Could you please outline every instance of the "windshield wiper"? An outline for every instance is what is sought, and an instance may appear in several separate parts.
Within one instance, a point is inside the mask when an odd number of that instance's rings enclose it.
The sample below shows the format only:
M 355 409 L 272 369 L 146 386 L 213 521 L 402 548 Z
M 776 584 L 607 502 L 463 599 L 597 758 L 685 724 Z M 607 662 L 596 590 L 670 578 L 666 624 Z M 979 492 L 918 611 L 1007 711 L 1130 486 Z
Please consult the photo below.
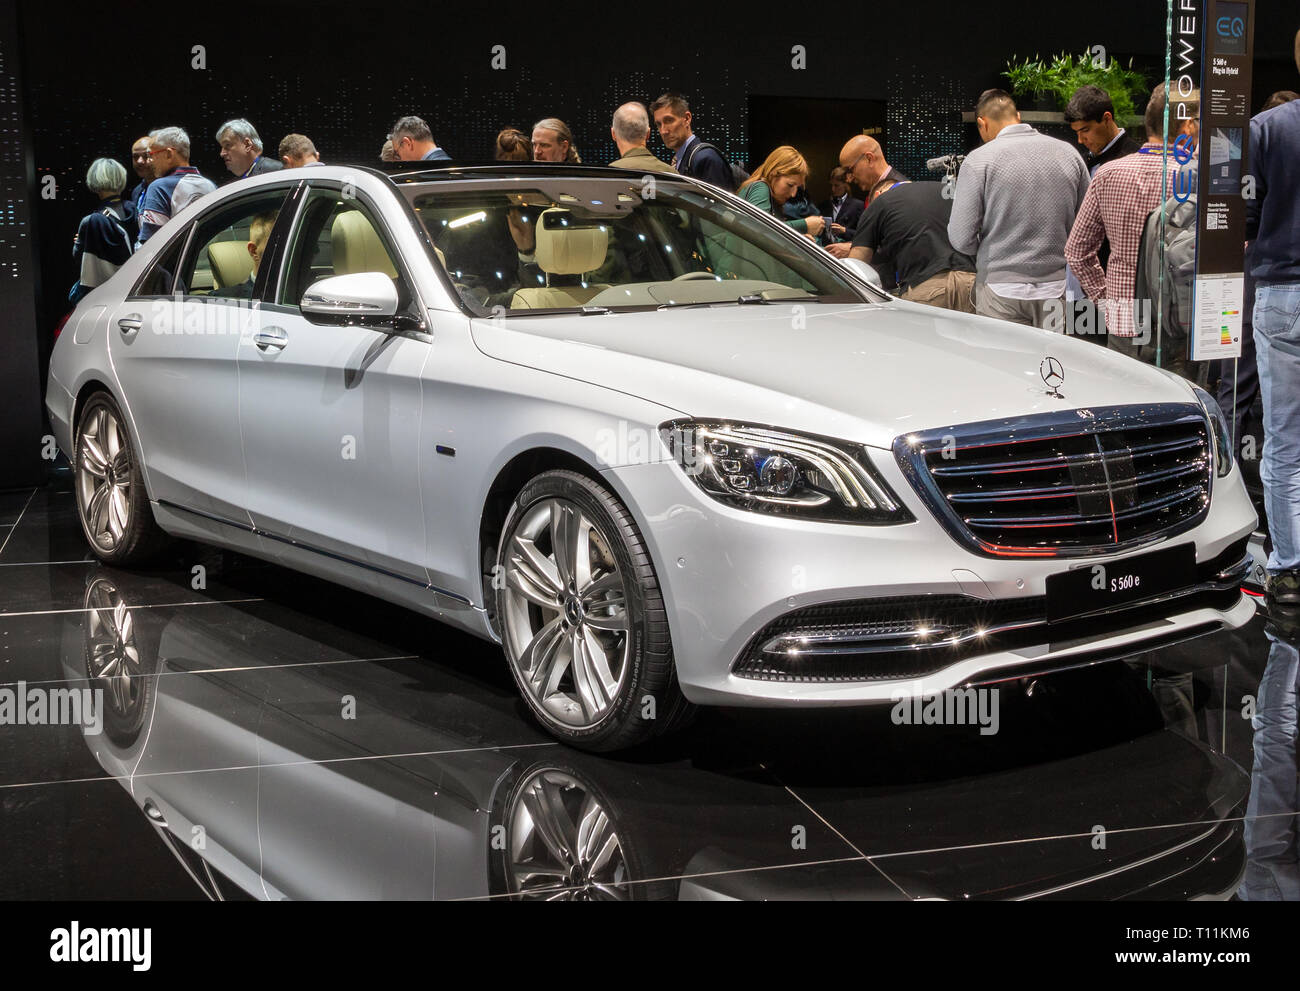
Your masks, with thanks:
M 611 311 L 608 307 L 597 305 L 582 305 L 579 311 L 581 315 L 597 315 L 610 313 Z
M 739 305 L 753 305 L 757 304 L 768 305 L 774 302 L 766 298 L 761 294 L 756 293 L 754 294 L 745 294 L 738 297 L 734 302 Z

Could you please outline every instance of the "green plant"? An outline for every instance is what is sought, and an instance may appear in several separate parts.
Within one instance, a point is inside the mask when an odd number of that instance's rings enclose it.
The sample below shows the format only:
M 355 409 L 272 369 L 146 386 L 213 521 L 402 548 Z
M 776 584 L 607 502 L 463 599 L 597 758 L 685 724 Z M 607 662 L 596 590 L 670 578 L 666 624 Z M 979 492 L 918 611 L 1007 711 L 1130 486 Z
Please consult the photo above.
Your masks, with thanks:
M 1077 89 L 1085 85 L 1095 85 L 1107 91 L 1111 97 L 1116 119 L 1122 119 L 1134 115 L 1138 105 L 1144 108 L 1148 93 L 1146 78 L 1141 72 L 1133 69 L 1131 60 L 1126 67 L 1113 58 L 1100 65 L 1090 50 L 1075 57 L 1064 52 L 1049 59 L 1036 56 L 1021 62 L 1009 61 L 1004 75 L 1010 83 L 1013 95 L 1026 96 L 1051 94 L 1062 111 Z

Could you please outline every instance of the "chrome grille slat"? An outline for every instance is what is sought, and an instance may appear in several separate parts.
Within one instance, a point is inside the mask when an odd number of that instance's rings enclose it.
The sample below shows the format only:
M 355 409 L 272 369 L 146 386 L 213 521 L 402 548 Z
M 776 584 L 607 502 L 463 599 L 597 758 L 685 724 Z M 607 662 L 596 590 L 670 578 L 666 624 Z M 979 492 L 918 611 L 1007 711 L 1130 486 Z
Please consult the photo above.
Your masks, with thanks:
M 1002 489 L 951 493 L 947 496 L 950 502 L 986 502 L 1013 501 L 1019 499 L 1058 498 L 1077 495 L 1082 492 L 1108 492 L 1106 482 L 1087 486 L 1064 486 L 1023 489 Z M 1153 472 L 1137 474 L 1134 481 L 1110 486 L 1115 492 L 1184 475 L 1205 471 L 1206 465 L 1198 461 L 1193 463 Z
M 953 534 L 984 554 L 1088 554 L 1144 543 L 1197 524 L 1208 508 L 1213 465 L 1207 423 L 1198 405 L 1187 404 L 1115 407 L 1078 413 L 1073 410 L 993 423 L 976 423 L 899 438 L 893 447 L 901 465 Z
M 1049 517 L 984 518 L 964 518 L 964 522 L 971 526 L 1030 528 L 1076 525 L 1109 525 L 1112 521 L 1111 515 L 1085 517 L 1078 514 Z M 1137 509 L 1114 513 L 1114 520 L 1127 521 L 1175 505 L 1179 502 L 1200 496 L 1200 488 L 1189 488 Z

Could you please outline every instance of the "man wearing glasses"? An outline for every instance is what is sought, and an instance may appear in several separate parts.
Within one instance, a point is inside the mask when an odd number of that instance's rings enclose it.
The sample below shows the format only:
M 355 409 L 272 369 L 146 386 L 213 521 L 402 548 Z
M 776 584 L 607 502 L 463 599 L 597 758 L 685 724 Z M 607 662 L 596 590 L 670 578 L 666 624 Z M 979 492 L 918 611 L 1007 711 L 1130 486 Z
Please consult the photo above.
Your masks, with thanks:
M 397 121 L 389 136 L 394 153 L 399 161 L 420 161 L 449 160 L 450 156 L 445 150 L 437 146 L 433 139 L 431 130 L 424 120 L 415 116 L 406 116 Z
M 190 141 L 187 133 L 179 127 L 169 127 L 152 131 L 149 136 L 149 152 L 155 178 L 145 190 L 140 206 L 137 248 L 141 246 L 172 217 L 192 201 L 216 188 L 212 182 L 201 175 L 197 168 L 189 165 Z
M 850 178 L 866 194 L 864 198 L 869 206 L 872 191 L 887 179 L 894 184 L 908 181 L 906 176 L 887 162 L 880 143 L 870 135 L 860 134 L 847 141 L 839 155 L 840 166 L 847 169 Z M 871 263 L 881 278 L 883 288 L 892 289 L 897 285 L 895 260 L 878 252 L 873 255 Z M 831 244 L 826 249 L 838 258 L 850 257 L 852 249 L 867 247 L 866 242 L 856 238 L 851 242 L 847 241 Z

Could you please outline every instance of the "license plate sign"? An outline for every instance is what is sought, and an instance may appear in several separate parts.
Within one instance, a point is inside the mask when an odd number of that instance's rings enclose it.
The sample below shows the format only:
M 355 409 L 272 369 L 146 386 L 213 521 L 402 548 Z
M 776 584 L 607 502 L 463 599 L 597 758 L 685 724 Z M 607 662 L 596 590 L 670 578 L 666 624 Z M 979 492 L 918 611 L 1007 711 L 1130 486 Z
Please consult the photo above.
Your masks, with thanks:
M 1048 622 L 1055 622 L 1120 606 L 1178 589 L 1195 581 L 1195 545 L 1185 544 L 1117 561 L 1099 562 L 1049 576 L 1046 582 Z

